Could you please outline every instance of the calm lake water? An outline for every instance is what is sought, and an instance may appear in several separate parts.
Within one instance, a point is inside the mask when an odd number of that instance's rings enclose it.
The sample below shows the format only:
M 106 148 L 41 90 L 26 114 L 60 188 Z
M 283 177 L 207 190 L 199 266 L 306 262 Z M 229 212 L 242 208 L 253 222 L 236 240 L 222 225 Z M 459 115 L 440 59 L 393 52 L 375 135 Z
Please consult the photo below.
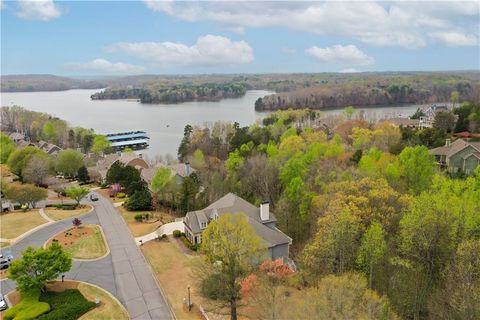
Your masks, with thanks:
M 129 130 L 142 129 L 147 131 L 150 136 L 150 149 L 141 151 L 153 160 L 154 155 L 176 154 L 178 146 L 182 138 L 185 125 L 200 125 L 208 122 L 212 123 L 218 121 L 238 122 L 242 126 L 249 125 L 266 116 L 267 112 L 256 112 L 253 107 L 256 99 L 272 93 L 268 91 L 258 90 L 248 91 L 244 97 L 233 99 L 226 99 L 215 102 L 189 102 L 177 104 L 141 104 L 137 101 L 125 100 L 91 100 L 90 95 L 101 90 L 70 90 L 57 92 L 37 92 L 1 93 L 1 106 L 7 106 L 18 105 L 31 110 L 43 112 L 56 116 L 67 121 L 73 126 L 92 128 L 98 133 L 106 133 Z M 409 106 L 381 107 L 373 109 L 364 109 L 367 117 L 377 119 L 402 115 L 410 115 L 417 109 L 418 105 L 407 105 Z M 343 110 L 326 110 L 325 114 L 338 114 Z

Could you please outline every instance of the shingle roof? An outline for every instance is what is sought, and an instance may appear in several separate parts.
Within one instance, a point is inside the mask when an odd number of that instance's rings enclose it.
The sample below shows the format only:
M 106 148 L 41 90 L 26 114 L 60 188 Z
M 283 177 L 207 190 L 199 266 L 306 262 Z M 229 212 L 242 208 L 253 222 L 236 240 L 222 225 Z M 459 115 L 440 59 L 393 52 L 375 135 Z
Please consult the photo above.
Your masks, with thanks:
M 22 134 L 17 132 L 14 132 L 9 135 L 9 136 L 11 139 L 15 141 L 19 140 L 23 140 L 25 139 L 25 135 Z
M 472 156 L 476 157 L 476 158 L 480 159 L 480 152 L 473 152 L 475 153 L 468 154 L 463 157 L 463 159 L 466 159 Z
M 275 222 L 276 220 L 275 216 L 270 211 L 270 219 L 266 221 L 262 221 L 260 217 L 260 208 L 253 205 L 232 193 L 227 194 L 204 209 L 195 211 L 188 212 L 184 220 L 193 233 L 199 233 L 203 230 L 200 227 L 202 222 L 208 223 L 213 216 L 213 213 L 217 213 L 219 216 L 223 214 L 230 213 L 232 214 L 243 213 L 247 216 L 249 222 L 255 230 L 257 234 L 261 237 L 268 246 L 269 248 L 280 244 L 291 243 L 291 239 L 275 227 L 271 228 L 266 226 L 265 223 Z
M 472 146 L 480 152 L 480 142 L 471 142 L 465 141 L 461 139 L 458 139 L 453 142 L 452 142 L 450 146 L 444 146 L 436 148 L 430 150 L 430 153 L 434 155 L 444 155 L 448 158 L 457 153 L 463 149 L 468 146 Z
M 179 164 L 173 164 L 166 166 L 175 173 L 182 177 L 185 177 L 192 173 L 197 171 L 190 166 L 190 171 L 188 175 L 187 173 L 186 164 L 182 163 L 177 163 Z

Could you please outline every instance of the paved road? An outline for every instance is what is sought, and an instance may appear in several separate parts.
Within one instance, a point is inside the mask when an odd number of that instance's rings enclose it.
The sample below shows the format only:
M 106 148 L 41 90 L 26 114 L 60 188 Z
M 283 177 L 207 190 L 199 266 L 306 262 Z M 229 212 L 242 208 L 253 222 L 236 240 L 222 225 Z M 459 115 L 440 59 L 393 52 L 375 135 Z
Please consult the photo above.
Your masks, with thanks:
M 126 308 L 132 320 L 142 320 L 157 319 L 161 320 L 174 319 L 143 255 L 131 236 L 129 231 L 123 219 L 108 200 L 99 195 L 99 202 L 88 202 L 93 205 L 95 209 L 92 213 L 85 215 L 82 219 L 82 223 L 100 224 L 104 231 L 111 252 L 107 257 L 94 261 L 74 261 L 71 271 L 65 274 L 67 279 L 71 279 L 88 282 L 99 286 L 116 296 Z M 59 222 L 52 224 L 33 233 L 9 248 L 14 257 L 18 257 L 23 249 L 28 246 L 40 247 L 51 237 L 71 226 L 71 219 L 66 219 Z M 15 289 L 15 283 L 10 280 L 2 280 L 0 284 L 0 290 L 3 295 Z
M 173 318 L 165 299 L 162 294 L 143 255 L 131 236 L 128 227 L 118 212 L 108 200 L 99 195 L 99 201 L 94 202 L 95 208 L 101 225 L 104 230 L 111 253 L 115 281 L 117 288 L 117 293 L 120 300 L 126 307 L 130 315 L 131 319 L 171 319 Z
M 71 271 L 65 274 L 65 278 L 88 282 L 100 286 L 114 295 L 118 298 L 115 282 L 112 276 L 113 272 L 113 266 L 111 256 L 109 255 L 97 261 L 82 262 L 74 260 Z M 47 226 L 29 235 L 7 249 L 11 251 L 14 258 L 19 257 L 24 249 L 29 246 L 40 247 L 49 239 L 53 236 L 72 226 L 71 219 L 66 219 Z M 15 289 L 16 285 L 13 281 L 7 279 L 0 282 L 0 290 L 3 295 Z M 84 224 L 99 224 L 97 213 L 93 212 L 82 217 L 81 219 Z

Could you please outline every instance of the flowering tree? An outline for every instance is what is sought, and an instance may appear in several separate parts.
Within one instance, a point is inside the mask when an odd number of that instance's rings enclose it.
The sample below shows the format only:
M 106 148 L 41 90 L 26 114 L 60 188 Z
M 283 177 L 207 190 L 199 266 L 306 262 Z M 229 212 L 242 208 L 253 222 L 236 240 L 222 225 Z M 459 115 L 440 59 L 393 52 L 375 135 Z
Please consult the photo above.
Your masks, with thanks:
M 75 217 L 72 221 L 72 223 L 75 227 L 79 227 L 82 223 L 82 221 L 80 219 L 76 218 Z
M 110 190 L 110 195 L 113 197 L 114 196 L 122 190 L 122 188 L 120 184 L 118 183 L 114 183 L 113 185 L 112 183 Z

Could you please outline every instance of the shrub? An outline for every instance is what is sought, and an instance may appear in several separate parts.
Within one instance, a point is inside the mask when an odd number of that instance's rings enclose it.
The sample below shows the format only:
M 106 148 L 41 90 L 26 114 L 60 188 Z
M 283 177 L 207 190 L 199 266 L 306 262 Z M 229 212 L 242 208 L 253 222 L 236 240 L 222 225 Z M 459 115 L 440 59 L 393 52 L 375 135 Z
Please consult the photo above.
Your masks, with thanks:
M 192 244 L 183 234 L 180 238 L 186 247 L 193 251 L 197 251 L 199 249 L 200 245 L 198 244 Z
M 22 319 L 34 319 L 43 314 L 50 311 L 50 304 L 43 302 L 39 302 L 40 292 L 36 290 L 33 290 L 21 295 L 23 296 L 21 302 L 16 305 L 5 312 L 4 317 L 5 320 Z
M 49 292 L 43 293 L 40 297 L 40 301 L 45 301 L 52 307 L 51 311 L 35 319 L 42 320 L 54 320 L 58 319 L 67 320 L 75 320 L 90 310 L 96 307 L 95 303 L 87 300 L 77 289 L 68 289 L 62 292 Z
M 134 219 L 138 222 L 140 222 L 144 220 L 145 218 L 145 214 L 139 213 L 140 214 L 136 214 L 134 217 Z
M 174 230 L 173 232 L 173 236 L 176 238 L 178 238 L 182 236 L 182 232 L 179 230 Z
M 126 197 L 126 194 L 122 192 L 120 192 L 116 194 L 116 197 L 121 199 Z
M 107 187 L 109 186 L 108 183 L 104 182 L 103 182 L 100 184 L 100 188 L 103 189 L 109 188 Z
M 150 209 L 152 199 L 150 194 L 148 190 L 143 190 L 141 191 L 135 191 L 132 196 L 129 197 L 125 204 L 127 209 L 133 211 L 142 210 L 146 210 Z

